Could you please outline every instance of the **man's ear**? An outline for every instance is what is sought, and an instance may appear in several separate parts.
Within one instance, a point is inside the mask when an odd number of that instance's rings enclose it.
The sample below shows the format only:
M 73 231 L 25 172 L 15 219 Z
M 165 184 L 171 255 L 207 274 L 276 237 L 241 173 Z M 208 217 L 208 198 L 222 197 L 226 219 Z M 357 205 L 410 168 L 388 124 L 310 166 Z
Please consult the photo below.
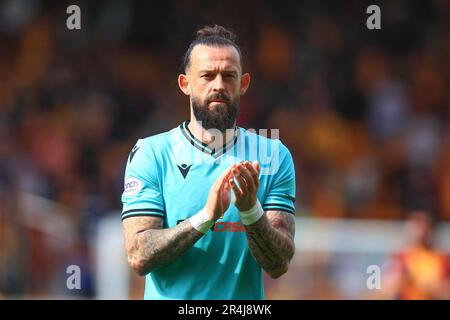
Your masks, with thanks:
M 189 96 L 191 93 L 190 89 L 188 76 L 185 74 L 180 74 L 178 77 L 178 84 L 180 89 L 184 94 Z
M 244 75 L 243 73 L 241 80 L 240 95 L 244 95 L 247 90 L 250 84 L 250 82 L 251 78 L 249 73 L 245 73 Z

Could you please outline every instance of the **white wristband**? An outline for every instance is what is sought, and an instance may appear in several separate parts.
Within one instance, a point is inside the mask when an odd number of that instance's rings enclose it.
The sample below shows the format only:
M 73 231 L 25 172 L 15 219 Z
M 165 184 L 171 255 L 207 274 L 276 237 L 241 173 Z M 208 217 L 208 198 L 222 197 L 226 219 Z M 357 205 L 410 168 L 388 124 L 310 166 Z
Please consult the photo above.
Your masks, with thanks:
M 189 220 L 191 224 L 195 229 L 204 234 L 214 225 L 214 221 L 210 220 L 210 219 L 205 210 L 206 209 L 203 209 L 193 216 L 189 218 Z
M 254 206 L 250 209 L 246 211 L 239 211 L 239 213 L 241 220 L 244 225 L 250 225 L 256 222 L 263 216 L 264 212 L 258 199 L 257 200 Z

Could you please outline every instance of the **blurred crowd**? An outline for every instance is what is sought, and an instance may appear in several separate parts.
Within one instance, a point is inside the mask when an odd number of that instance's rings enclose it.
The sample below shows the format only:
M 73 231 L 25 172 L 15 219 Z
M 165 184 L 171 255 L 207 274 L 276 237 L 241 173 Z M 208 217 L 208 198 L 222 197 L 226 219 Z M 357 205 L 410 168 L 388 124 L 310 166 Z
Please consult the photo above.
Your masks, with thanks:
M 128 154 L 138 138 L 169 130 L 189 117 L 189 102 L 178 89 L 176 79 L 180 71 L 181 59 L 196 29 L 204 25 L 216 23 L 235 30 L 244 55 L 244 69 L 253 75 L 249 92 L 242 98 L 238 125 L 249 128 L 280 128 L 280 138 L 289 148 L 295 161 L 297 178 L 297 214 L 321 217 L 404 219 L 408 211 L 420 208 L 432 213 L 435 219 L 450 220 L 450 18 L 450 2 L 443 0 L 425 1 L 394 1 L 381 6 L 382 30 L 367 30 L 365 5 L 356 1 L 331 2 L 326 1 L 300 2 L 227 1 L 221 4 L 203 0 L 157 2 L 145 1 L 80 1 L 82 30 L 71 31 L 66 28 L 66 7 L 72 3 L 25 0 L 1 0 L 0 9 L 0 294 L 34 294 L 51 291 L 48 279 L 41 274 L 61 272 L 57 264 L 66 259 L 78 259 L 87 265 L 91 254 L 87 245 L 98 220 L 113 210 L 120 210 L 124 168 Z M 22 228 L 19 200 L 20 192 L 35 194 L 57 202 L 67 208 L 65 213 L 77 231 L 77 241 L 73 243 L 67 258 L 41 257 L 46 246 L 40 232 Z M 83 295 L 93 295 L 92 284 L 87 284 Z M 28 265 L 32 261 L 33 271 Z

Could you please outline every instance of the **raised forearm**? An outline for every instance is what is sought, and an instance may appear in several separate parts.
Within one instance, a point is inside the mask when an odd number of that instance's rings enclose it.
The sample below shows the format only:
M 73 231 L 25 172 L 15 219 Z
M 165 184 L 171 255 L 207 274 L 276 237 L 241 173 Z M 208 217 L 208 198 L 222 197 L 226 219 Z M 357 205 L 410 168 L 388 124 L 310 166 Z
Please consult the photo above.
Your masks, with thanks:
M 193 228 L 188 219 L 171 228 L 167 229 L 155 229 L 145 230 L 136 234 L 134 240 L 133 246 L 128 252 L 128 258 L 130 266 L 140 275 L 145 275 L 157 268 L 174 260 L 193 246 L 195 242 L 203 236 L 202 233 Z
M 287 271 L 289 263 L 293 256 L 295 249 L 293 238 L 289 234 L 281 231 L 274 227 L 274 225 L 280 224 L 289 229 L 293 230 L 293 222 L 285 220 L 292 218 L 280 217 L 274 217 L 273 221 L 269 221 L 266 213 L 263 217 L 254 224 L 245 226 L 249 246 L 252 254 L 261 267 L 273 278 L 277 278 Z

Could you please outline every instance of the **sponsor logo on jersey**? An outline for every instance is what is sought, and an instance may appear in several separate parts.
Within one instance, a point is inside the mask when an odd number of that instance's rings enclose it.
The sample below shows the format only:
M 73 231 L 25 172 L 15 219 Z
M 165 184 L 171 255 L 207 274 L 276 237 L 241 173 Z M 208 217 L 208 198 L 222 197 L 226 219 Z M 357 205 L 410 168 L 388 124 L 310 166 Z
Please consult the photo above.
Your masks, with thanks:
M 136 194 L 140 191 L 141 191 L 143 185 L 141 181 L 139 179 L 132 177 L 125 179 L 124 188 L 124 194 L 127 196 L 131 196 Z
M 240 222 L 228 222 L 216 221 L 215 223 L 210 229 L 215 232 L 234 232 L 232 233 L 239 232 L 245 232 L 245 228 L 243 224 Z M 177 221 L 177 225 L 178 224 L 184 221 L 186 219 L 181 219 Z

